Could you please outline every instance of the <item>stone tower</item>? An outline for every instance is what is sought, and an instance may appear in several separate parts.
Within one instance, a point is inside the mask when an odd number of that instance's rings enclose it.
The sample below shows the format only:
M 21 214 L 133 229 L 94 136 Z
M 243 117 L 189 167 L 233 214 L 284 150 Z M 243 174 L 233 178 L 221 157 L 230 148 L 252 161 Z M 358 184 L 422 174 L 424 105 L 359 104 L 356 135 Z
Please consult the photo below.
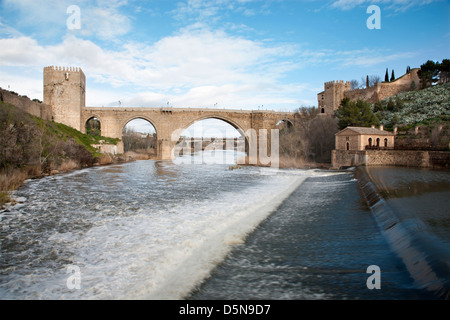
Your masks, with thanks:
M 345 82 L 342 80 L 338 81 L 333 81 L 325 82 L 324 87 L 324 91 L 318 94 L 318 103 L 319 111 L 324 114 L 333 115 L 338 108 L 341 102 L 344 97 L 344 93 L 351 90 L 351 84 L 349 81 Z
M 81 118 L 82 114 L 82 110 L 85 106 L 85 92 L 86 78 L 81 68 L 63 67 L 57 67 L 52 66 L 44 68 L 43 78 L 44 88 L 44 103 L 51 106 L 53 113 L 53 120 L 56 122 L 62 123 L 80 131 L 82 130 Z

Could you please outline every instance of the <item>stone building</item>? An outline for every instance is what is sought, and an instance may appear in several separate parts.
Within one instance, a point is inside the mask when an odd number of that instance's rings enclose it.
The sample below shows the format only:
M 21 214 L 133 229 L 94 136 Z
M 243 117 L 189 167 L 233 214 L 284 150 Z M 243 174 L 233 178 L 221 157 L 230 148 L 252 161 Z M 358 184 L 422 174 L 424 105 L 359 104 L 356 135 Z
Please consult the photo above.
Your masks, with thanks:
M 81 68 L 63 67 L 57 67 L 51 66 L 44 68 L 44 103 L 52 107 L 54 121 L 67 125 L 80 131 L 82 131 L 82 110 L 85 106 L 86 78 Z
M 419 68 L 415 68 L 401 77 L 391 82 L 383 82 L 377 83 L 373 86 L 365 89 L 356 89 L 352 90 L 350 82 L 338 81 L 333 81 L 325 82 L 324 87 L 324 91 L 317 94 L 319 112 L 323 114 L 334 115 L 335 111 L 338 109 L 343 98 L 348 98 L 353 101 L 360 99 L 375 103 L 382 100 L 402 92 L 414 90 L 420 88 L 420 81 L 418 74 Z
M 334 115 L 335 110 L 337 110 L 341 102 L 344 97 L 344 93 L 351 90 L 351 83 L 347 81 L 348 82 L 341 81 L 333 81 L 325 82 L 324 86 L 324 90 L 318 94 L 318 107 L 321 114 Z
M 359 150 L 376 149 L 374 150 L 383 149 L 394 149 L 394 133 L 385 131 L 381 125 L 380 129 L 375 128 L 359 127 L 348 127 L 338 132 L 335 136 L 335 150 Z

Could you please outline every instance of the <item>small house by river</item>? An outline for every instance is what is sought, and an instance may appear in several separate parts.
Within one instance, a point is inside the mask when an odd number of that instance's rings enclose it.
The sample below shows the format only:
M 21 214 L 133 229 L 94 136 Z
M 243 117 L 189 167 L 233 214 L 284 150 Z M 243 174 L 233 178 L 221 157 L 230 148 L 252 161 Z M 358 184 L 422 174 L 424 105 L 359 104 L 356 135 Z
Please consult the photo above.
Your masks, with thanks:
M 335 146 L 336 150 L 369 150 L 392 149 L 394 148 L 394 133 L 384 130 L 381 125 L 380 129 L 373 127 L 370 128 L 366 127 L 348 127 L 342 130 L 335 135 Z

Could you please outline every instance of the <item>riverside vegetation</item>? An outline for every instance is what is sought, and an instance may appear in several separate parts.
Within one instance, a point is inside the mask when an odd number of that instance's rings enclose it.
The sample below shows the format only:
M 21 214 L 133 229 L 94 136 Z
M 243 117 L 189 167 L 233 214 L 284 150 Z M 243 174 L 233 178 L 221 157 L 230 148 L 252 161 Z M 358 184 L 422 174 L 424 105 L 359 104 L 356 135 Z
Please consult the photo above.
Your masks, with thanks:
M 110 163 L 114 160 L 108 155 L 99 154 L 92 145 L 102 140 L 108 143 L 116 144 L 118 140 L 97 136 L 86 135 L 74 129 L 59 123 L 43 120 L 27 113 L 10 104 L 0 101 L 0 207 L 10 200 L 9 192 L 19 187 L 28 179 L 75 169 L 92 166 L 96 164 L 105 164 Z

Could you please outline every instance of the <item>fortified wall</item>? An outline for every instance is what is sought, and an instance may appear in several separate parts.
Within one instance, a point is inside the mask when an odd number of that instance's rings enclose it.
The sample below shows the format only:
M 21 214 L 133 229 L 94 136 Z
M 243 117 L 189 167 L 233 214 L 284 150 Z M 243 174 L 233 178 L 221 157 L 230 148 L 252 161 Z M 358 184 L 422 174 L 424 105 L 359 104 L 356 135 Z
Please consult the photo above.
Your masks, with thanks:
M 419 68 L 410 69 L 410 72 L 391 82 L 380 82 L 371 87 L 364 89 L 358 89 L 352 90 L 351 87 L 350 82 L 336 81 L 325 82 L 324 86 L 324 90 L 317 95 L 319 111 L 323 114 L 333 115 L 338 108 L 343 98 L 348 98 L 353 101 L 360 99 L 375 103 L 382 100 L 402 92 L 414 90 L 420 88 L 420 81 L 418 74 Z
M 0 101 L 2 101 L 11 104 L 24 111 L 34 116 L 41 118 L 45 120 L 52 120 L 52 108 L 48 105 L 37 101 L 33 101 L 29 99 L 29 98 L 25 96 L 21 96 L 16 93 L 0 88 Z

